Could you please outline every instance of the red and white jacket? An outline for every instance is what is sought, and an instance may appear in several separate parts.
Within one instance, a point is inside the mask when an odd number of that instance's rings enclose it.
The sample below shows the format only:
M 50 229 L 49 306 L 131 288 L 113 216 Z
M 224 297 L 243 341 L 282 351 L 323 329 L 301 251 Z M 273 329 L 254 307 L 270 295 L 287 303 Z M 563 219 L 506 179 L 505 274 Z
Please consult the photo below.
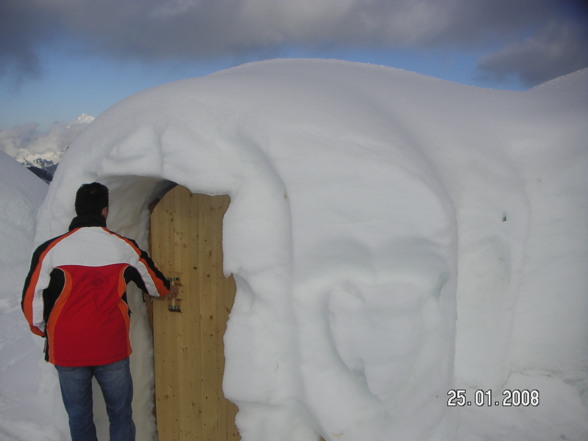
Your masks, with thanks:
M 30 270 L 25 282 L 21 306 L 32 332 L 47 339 L 46 359 L 53 364 L 63 366 L 92 366 L 108 364 L 124 359 L 130 355 L 131 349 L 129 337 L 130 313 L 126 297 L 126 284 L 133 280 L 140 289 L 154 297 L 168 295 L 170 286 L 163 274 L 157 269 L 146 252 L 142 251 L 134 241 L 108 230 L 102 216 L 81 216 L 74 219 L 68 233 L 52 239 L 39 246 L 33 254 Z

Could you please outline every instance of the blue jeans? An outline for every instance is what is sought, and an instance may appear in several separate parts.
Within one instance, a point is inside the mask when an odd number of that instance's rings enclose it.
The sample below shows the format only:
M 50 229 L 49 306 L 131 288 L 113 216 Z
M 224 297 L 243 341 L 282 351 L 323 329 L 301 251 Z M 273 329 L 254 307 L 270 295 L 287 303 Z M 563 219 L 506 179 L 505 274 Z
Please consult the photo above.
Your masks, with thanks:
M 69 423 L 72 441 L 97 441 L 96 430 L 93 419 L 92 378 L 96 377 L 102 391 L 105 401 L 110 424 L 110 441 L 135 441 L 135 426 L 132 419 L 132 406 L 133 386 L 130 372 L 129 357 L 125 359 L 108 365 L 81 367 L 68 367 L 56 366 L 58 373 L 63 401 L 69 417 Z

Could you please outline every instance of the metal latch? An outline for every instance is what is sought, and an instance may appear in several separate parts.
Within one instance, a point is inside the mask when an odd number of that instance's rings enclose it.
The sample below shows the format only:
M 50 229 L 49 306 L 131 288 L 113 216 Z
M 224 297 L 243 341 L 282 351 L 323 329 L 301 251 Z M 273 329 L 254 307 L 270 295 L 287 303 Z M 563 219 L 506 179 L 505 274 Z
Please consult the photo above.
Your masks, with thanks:
M 182 312 L 180 307 L 181 299 L 176 296 L 174 296 L 169 298 L 168 303 L 168 310 L 171 312 Z M 180 278 L 178 277 L 172 277 L 167 280 L 173 285 L 180 285 Z

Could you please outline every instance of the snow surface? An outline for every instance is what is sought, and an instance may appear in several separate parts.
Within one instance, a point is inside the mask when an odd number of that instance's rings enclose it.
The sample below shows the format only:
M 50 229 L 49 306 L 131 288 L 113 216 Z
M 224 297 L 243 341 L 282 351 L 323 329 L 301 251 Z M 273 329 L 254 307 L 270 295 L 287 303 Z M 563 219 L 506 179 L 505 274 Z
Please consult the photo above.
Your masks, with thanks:
M 588 69 L 524 92 L 500 91 L 469 87 L 380 66 L 321 60 L 276 60 L 242 66 L 202 78 L 175 82 L 142 92 L 117 104 L 94 121 L 67 150 L 41 209 L 34 244 L 64 232 L 73 214 L 73 196 L 81 183 L 99 180 L 111 187 L 110 227 L 147 245 L 150 203 L 162 195 L 173 181 L 199 193 L 231 195 L 231 203 L 223 223 L 224 272 L 236 276 L 237 294 L 225 338 L 226 352 L 225 395 L 239 406 L 237 421 L 243 441 L 334 441 L 486 441 L 588 440 L 588 197 Z M 62 405 L 43 406 L 38 419 L 17 410 L 60 401 L 54 372 L 33 359 L 40 342 L 24 342 L 25 323 L 18 321 L 19 282 L 12 275 L 27 273 L 22 252 L 30 246 L 30 236 L 16 237 L 32 216 L 28 213 L 2 217 L 2 257 L 15 263 L 0 301 L 3 325 L 19 342 L 18 353 L 3 331 L 0 434 L 11 440 L 62 440 L 67 427 Z M 141 296 L 131 295 L 135 414 L 139 441 L 155 439 L 152 411 L 152 347 Z M 471 399 L 477 389 L 491 390 L 499 400 L 504 389 L 540 390 L 539 407 L 447 407 L 449 389 L 466 389 Z M 10 183 L 7 200 L 20 208 L 25 197 Z M 99 402 L 95 414 L 103 435 L 108 423 Z M 19 249 L 18 260 L 6 252 L 4 242 Z M 16 217 L 28 219 L 19 225 L 9 222 Z
M 51 370 L 43 360 L 42 350 L 44 342 L 40 339 L 32 339 L 28 326 L 23 320 L 20 303 L 23 282 L 29 267 L 38 208 L 47 194 L 48 186 L 36 176 L 3 152 L 0 152 L 0 278 L 1 282 L 0 287 L 0 441 L 29 440 L 47 441 L 65 439 L 65 432 L 57 425 L 51 423 L 51 409 L 57 402 L 43 385 L 53 386 L 54 381 Z

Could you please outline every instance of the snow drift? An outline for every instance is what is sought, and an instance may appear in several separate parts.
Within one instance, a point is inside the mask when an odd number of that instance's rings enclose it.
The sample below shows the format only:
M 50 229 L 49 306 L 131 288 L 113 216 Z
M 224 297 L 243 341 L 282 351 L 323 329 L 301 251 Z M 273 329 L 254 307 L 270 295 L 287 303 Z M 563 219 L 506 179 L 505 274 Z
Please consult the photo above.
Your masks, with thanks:
M 32 439 L 43 441 L 62 439 L 66 432 L 51 424 L 51 407 L 59 403 L 59 398 L 44 393 L 39 386 L 44 382 L 53 385 L 52 368 L 42 361 L 42 353 L 43 343 L 41 339 L 31 339 L 31 335 L 21 313 L 20 302 L 23 281 L 26 276 L 30 260 L 38 208 L 46 195 L 48 186 L 36 176 L 3 152 L 0 152 L 0 278 L 1 282 L 0 287 L 0 440 L 19 440 Z
M 335 61 L 279 60 L 247 65 L 202 78 L 169 83 L 126 99 L 97 118 L 67 150 L 41 210 L 35 243 L 64 232 L 73 214 L 73 197 L 80 183 L 98 180 L 111 187 L 110 227 L 147 245 L 149 205 L 175 182 L 201 194 L 227 194 L 232 198 L 223 225 L 225 272 L 235 274 L 237 294 L 225 337 L 226 365 L 224 385 L 225 395 L 239 406 L 237 424 L 244 441 L 378 440 L 518 440 L 585 439 L 587 435 L 588 308 L 586 263 L 588 255 L 588 130 L 584 127 L 588 115 L 587 70 L 525 92 L 495 91 L 463 86 L 390 68 Z M 141 440 L 153 439 L 151 345 L 141 299 L 133 295 L 133 368 L 136 384 L 135 411 Z M 447 407 L 449 389 L 492 389 L 497 397 L 505 389 L 538 389 L 542 395 L 539 407 Z

